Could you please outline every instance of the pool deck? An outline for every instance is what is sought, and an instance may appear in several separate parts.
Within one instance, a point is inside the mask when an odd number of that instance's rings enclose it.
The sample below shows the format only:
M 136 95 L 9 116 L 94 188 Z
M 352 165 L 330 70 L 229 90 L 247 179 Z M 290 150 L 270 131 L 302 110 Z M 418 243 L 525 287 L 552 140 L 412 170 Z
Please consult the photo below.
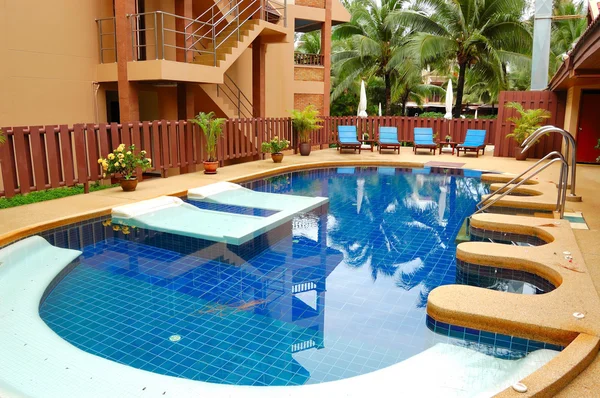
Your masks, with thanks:
M 581 263 L 583 271 L 576 274 L 559 266 L 551 270 L 552 264 L 544 264 L 547 273 L 556 272 L 562 275 L 563 288 L 571 290 L 561 297 L 548 292 L 546 302 L 556 306 L 545 312 L 535 300 L 526 305 L 537 308 L 541 322 L 530 319 L 531 331 L 542 324 L 555 330 L 554 339 L 559 342 L 569 340 L 571 335 L 582 334 L 548 366 L 530 376 L 531 383 L 537 386 L 550 379 L 573 380 L 557 395 L 563 397 L 580 397 L 593 396 L 600 388 L 600 357 L 596 357 L 600 332 L 599 307 L 600 277 L 600 196 L 600 167 L 591 165 L 578 165 L 577 194 L 583 197 L 583 202 L 567 202 L 567 209 L 584 213 L 589 230 L 570 229 L 566 222 L 555 228 L 540 223 L 540 219 L 523 220 L 524 227 L 544 229 L 559 242 L 570 243 L 574 259 Z M 95 215 L 108 214 L 113 207 L 163 195 L 180 195 L 188 189 L 220 181 L 237 181 L 296 169 L 331 166 L 372 165 L 420 167 L 430 162 L 464 163 L 463 168 L 506 173 L 519 173 L 535 161 L 518 162 L 508 158 L 495 158 L 489 154 L 479 157 L 471 156 L 431 155 L 426 152 L 416 155 L 408 148 L 403 148 L 400 155 L 365 152 L 361 154 L 340 153 L 333 149 L 313 151 L 309 157 L 288 154 L 280 165 L 267 160 L 222 167 L 217 174 L 210 176 L 197 172 L 161 179 L 154 179 L 140 183 L 136 191 L 128 193 L 116 188 L 8 209 L 0 210 L 0 246 L 43 229 L 72 222 Z M 501 313 L 492 310 L 491 318 L 496 317 L 499 323 L 508 322 L 505 327 L 512 327 L 510 321 L 523 322 L 522 297 L 516 297 L 520 306 Z M 483 291 L 472 288 L 465 291 L 461 300 L 465 302 L 464 294 L 478 296 L 471 301 L 498 302 L 495 292 Z M 565 316 L 577 310 L 571 308 L 582 303 L 582 297 L 587 297 L 584 311 L 589 311 L 584 325 Z M 559 166 L 546 169 L 539 177 L 540 185 L 558 181 Z M 501 396 L 532 396 L 536 391 L 534 387 L 530 392 L 522 395 L 507 389 Z M 543 263 L 539 253 L 530 249 L 532 259 Z M 551 391 L 554 397 L 556 390 L 537 390 L 543 396 Z M 553 250 L 548 244 L 542 256 L 552 256 L 547 250 Z M 448 292 L 435 290 L 432 298 Z M 565 382 L 556 384 L 554 388 L 563 387 Z M 595 357 L 594 361 L 582 371 L 585 365 Z M 456 289 L 468 288 L 461 286 L 447 286 Z M 478 248 L 474 247 L 469 253 L 476 253 Z M 577 290 L 586 287 L 580 296 Z M 541 265 L 537 272 L 545 272 Z M 445 308 L 453 308 L 451 302 Z

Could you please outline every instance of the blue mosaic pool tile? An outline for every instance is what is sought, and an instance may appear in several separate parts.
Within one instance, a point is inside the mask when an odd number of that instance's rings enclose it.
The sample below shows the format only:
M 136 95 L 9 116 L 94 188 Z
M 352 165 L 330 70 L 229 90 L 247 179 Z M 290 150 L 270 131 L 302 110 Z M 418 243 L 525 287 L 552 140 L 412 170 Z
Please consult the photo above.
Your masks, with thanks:
M 431 332 L 425 310 L 428 293 L 439 285 L 456 283 L 455 237 L 465 217 L 471 214 L 480 196 L 488 190 L 478 179 L 431 168 L 426 175 L 416 175 L 404 169 L 381 172 L 375 168 L 353 168 L 338 174 L 337 168 L 292 173 L 246 184 L 253 189 L 270 192 L 330 197 L 327 215 L 316 212 L 303 215 L 242 247 L 214 246 L 200 240 L 140 229 L 124 232 L 102 224 L 106 219 L 50 231 L 44 235 L 54 245 L 83 249 L 83 256 L 49 288 L 40 307 L 40 315 L 53 330 L 76 346 L 93 354 L 149 371 L 208 382 L 249 385 L 296 385 L 325 382 L 358 375 L 392 365 L 419 353 L 444 338 L 460 345 L 488 338 L 492 344 L 504 344 L 508 341 L 470 329 L 463 330 L 440 324 Z M 530 343 L 512 339 L 515 349 Z M 440 185 L 447 187 L 446 199 L 441 194 Z M 173 335 L 182 336 L 178 342 L 168 340 Z M 358 181 L 365 181 L 360 194 Z M 248 211 L 243 208 L 222 211 Z M 451 340 L 450 333 L 460 338 Z

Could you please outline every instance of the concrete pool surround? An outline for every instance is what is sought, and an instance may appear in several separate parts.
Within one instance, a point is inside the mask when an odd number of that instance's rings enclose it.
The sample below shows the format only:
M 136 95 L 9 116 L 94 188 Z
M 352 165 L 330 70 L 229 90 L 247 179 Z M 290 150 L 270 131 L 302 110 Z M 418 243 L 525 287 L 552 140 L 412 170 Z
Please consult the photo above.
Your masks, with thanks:
M 449 285 L 439 287 L 430 292 L 427 312 L 434 318 L 447 323 L 566 345 L 565 349 L 540 369 L 522 380 L 528 391 L 520 394 L 509 385 L 498 397 L 549 396 L 559 391 L 581 372 L 595 357 L 600 346 L 600 302 L 578 246 L 568 222 L 542 218 L 488 214 L 478 214 L 472 218 L 472 226 L 483 229 L 537 236 L 549 243 L 535 247 L 520 247 L 481 242 L 468 242 L 460 244 L 457 249 L 457 258 L 477 264 L 527 271 L 551 281 L 557 287 L 554 291 L 538 296 L 524 296 L 468 286 Z M 240 182 L 297 170 L 325 167 L 353 166 L 423 167 L 424 162 L 386 161 L 351 159 L 339 161 L 312 161 L 308 163 L 267 165 L 268 161 L 256 162 L 259 166 L 254 172 L 229 178 L 225 175 L 203 179 L 197 183 L 207 184 L 225 179 L 231 182 Z M 534 181 L 519 188 L 514 192 L 533 196 L 516 196 L 503 198 L 504 206 L 552 211 L 556 204 L 556 187 L 552 182 Z M 94 210 L 82 212 L 69 218 L 53 219 L 49 217 L 42 222 L 13 230 L 0 236 L 0 247 L 54 227 L 109 214 L 113 206 L 97 206 Z M 484 174 L 481 180 L 493 183 L 492 189 L 501 187 L 500 183 L 509 181 L 513 176 L 497 174 Z M 154 380 L 169 381 L 169 385 L 191 386 L 192 381 L 151 374 Z M 167 189 L 162 195 L 182 196 L 187 191 L 179 189 Z M 216 396 L 230 396 L 218 392 L 223 386 L 207 385 Z M 363 377 L 375 377 L 377 373 L 385 374 L 388 368 Z M 122 365 L 114 364 L 117 369 L 127 372 Z M 565 259 L 564 251 L 570 252 L 571 259 Z M 573 313 L 582 313 L 584 318 L 575 317 Z M 347 383 L 351 379 L 338 382 Z M 104 360 L 96 358 L 89 361 Z M 9 386 L 2 386 L 7 391 Z

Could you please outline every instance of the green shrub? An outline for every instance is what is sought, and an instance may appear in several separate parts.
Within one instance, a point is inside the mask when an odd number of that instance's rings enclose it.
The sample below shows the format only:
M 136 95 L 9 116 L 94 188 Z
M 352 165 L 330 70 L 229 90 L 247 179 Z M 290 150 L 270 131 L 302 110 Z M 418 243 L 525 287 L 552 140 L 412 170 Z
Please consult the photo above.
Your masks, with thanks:
M 445 114 L 441 112 L 424 112 L 420 114 L 419 113 L 418 117 L 427 118 L 443 118 Z

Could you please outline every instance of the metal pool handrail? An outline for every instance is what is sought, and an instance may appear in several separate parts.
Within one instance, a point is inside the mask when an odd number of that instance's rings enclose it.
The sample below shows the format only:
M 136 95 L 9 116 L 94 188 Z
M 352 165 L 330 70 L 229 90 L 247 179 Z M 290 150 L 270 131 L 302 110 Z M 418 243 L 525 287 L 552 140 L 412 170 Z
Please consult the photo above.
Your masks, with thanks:
M 570 196 L 576 196 L 575 192 L 576 184 L 576 142 L 573 136 L 568 131 L 554 126 L 550 125 L 548 126 L 544 126 L 539 128 L 526 139 L 524 141 L 521 146 L 523 148 L 522 153 L 529 149 L 538 139 L 542 134 L 546 134 L 554 132 L 561 134 L 566 142 L 565 154 L 564 158 L 569 159 L 569 152 L 571 155 L 571 191 Z M 572 146 L 572 151 L 569 150 Z
M 522 173 L 505 184 L 486 198 L 481 200 L 476 206 L 477 210 L 472 214 L 474 215 L 482 212 L 513 191 L 517 188 L 525 183 L 555 162 L 560 161 L 562 165 L 559 180 L 559 188 L 557 198 L 557 205 L 556 210 L 560 212 L 560 218 L 563 218 L 567 185 L 568 165 L 561 153 L 557 151 L 552 151 Z M 514 185 L 505 191 L 507 187 L 529 172 L 533 170 L 545 160 L 553 156 L 555 157 L 534 172 L 529 176 L 520 180 Z M 499 195 L 493 200 L 489 201 L 494 195 Z

